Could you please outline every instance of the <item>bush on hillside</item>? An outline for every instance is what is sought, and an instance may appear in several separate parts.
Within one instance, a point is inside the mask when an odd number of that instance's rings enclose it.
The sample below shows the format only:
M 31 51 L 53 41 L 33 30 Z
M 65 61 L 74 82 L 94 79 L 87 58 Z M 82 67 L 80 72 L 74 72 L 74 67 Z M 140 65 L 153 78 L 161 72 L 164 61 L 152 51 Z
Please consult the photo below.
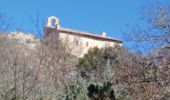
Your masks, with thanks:
M 83 77 L 86 78 L 95 77 L 95 79 L 104 81 L 103 80 L 107 81 L 108 77 L 109 76 L 113 76 L 112 74 L 112 70 L 117 67 L 119 67 L 119 66 L 121 63 L 120 56 L 121 58 L 121 49 L 122 49 L 121 47 L 117 47 L 113 48 L 113 47 L 104 48 L 100 49 L 96 47 L 92 48 L 90 48 L 87 53 L 88 54 L 85 54 L 83 58 L 80 58 L 78 64 L 76 66 L 80 72 Z M 109 74 L 111 75 L 108 75 Z

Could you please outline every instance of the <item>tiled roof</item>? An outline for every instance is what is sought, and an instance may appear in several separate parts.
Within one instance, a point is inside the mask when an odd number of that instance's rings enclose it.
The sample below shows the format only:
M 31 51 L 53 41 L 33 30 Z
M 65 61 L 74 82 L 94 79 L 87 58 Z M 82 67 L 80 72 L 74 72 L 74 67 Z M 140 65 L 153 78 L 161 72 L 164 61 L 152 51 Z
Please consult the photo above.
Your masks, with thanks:
M 87 32 L 76 30 L 65 28 L 61 27 L 57 29 L 58 31 L 65 32 L 69 33 L 80 34 L 91 37 L 105 40 L 117 42 L 122 43 L 123 41 L 122 40 L 109 37 L 104 37 L 100 35 L 95 34 Z M 55 29 L 56 28 L 50 27 L 46 27 L 49 28 Z

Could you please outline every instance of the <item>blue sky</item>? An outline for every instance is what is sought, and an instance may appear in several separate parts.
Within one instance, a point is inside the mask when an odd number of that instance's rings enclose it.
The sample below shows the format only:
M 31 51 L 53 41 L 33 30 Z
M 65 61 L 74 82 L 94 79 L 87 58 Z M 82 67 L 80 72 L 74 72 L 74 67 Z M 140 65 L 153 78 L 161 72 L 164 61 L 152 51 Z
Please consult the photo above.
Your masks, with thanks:
M 122 30 L 126 29 L 126 25 L 130 25 L 141 24 L 142 26 L 143 22 L 140 19 L 141 16 L 139 11 L 140 11 L 141 6 L 145 5 L 147 0 L 0 0 L 0 7 L 1 11 L 5 12 L 8 16 L 13 18 L 13 29 L 14 31 L 17 27 L 21 28 L 26 31 L 32 31 L 33 29 L 31 22 L 29 17 L 32 16 L 31 17 L 35 18 L 37 12 L 39 13 L 41 22 L 46 20 L 48 16 L 55 16 L 59 18 L 61 26 L 75 29 L 94 33 L 99 34 L 103 31 L 107 32 L 109 36 L 118 38 L 122 38 Z

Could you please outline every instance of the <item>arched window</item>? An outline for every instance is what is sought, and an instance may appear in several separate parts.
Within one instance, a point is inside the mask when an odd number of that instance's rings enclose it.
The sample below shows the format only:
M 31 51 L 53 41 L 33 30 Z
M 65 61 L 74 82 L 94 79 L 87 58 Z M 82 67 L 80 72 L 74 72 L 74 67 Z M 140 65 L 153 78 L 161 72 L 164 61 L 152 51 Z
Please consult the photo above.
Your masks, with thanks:
M 55 19 L 52 19 L 51 22 L 51 27 L 55 27 Z

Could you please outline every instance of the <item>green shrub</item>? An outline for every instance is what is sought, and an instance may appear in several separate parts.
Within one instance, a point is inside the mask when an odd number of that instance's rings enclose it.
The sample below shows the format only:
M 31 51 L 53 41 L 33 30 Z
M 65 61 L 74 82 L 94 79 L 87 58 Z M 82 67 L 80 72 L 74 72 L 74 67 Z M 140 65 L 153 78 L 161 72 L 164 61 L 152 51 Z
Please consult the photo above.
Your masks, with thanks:
M 87 94 L 87 89 L 88 83 L 80 77 L 78 77 L 80 76 L 76 77 L 74 81 L 71 83 L 67 85 L 65 91 L 66 89 L 66 96 L 65 100 L 89 100 L 86 94 Z
M 90 100 L 115 100 L 114 90 L 112 88 L 112 84 L 108 82 L 106 83 L 104 83 L 100 85 L 98 84 L 90 84 L 87 89 L 88 89 L 88 97 L 92 99 Z
M 129 100 L 131 99 L 127 99 L 127 93 L 124 91 L 118 91 L 117 88 L 115 92 L 114 87 L 112 84 L 113 83 L 107 82 L 97 82 L 93 80 L 88 80 L 88 81 L 83 79 L 79 76 L 80 77 L 76 77 L 74 81 L 66 86 L 65 91 L 66 91 L 66 95 L 65 100 Z
M 83 58 L 80 58 L 78 64 L 76 66 L 81 74 L 81 76 L 85 78 L 89 78 L 94 77 L 96 80 L 101 81 L 111 81 L 106 79 L 108 79 L 108 71 L 111 74 L 114 69 L 114 68 L 119 67 L 120 63 L 121 63 L 120 56 L 121 52 L 121 48 L 120 47 L 114 48 L 113 47 L 105 48 L 100 49 L 96 47 L 92 48 L 90 48 L 88 52 L 87 51 L 87 55 L 86 53 Z M 109 75 L 112 76 L 113 76 L 113 75 Z

